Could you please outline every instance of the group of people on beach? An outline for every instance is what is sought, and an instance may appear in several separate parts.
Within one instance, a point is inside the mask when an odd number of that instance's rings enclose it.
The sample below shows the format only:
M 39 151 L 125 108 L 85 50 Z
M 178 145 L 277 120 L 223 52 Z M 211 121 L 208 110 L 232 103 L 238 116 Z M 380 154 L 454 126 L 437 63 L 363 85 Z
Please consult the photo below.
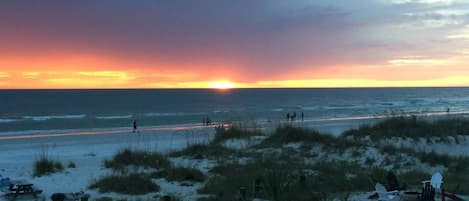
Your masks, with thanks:
M 287 119 L 288 122 L 292 121 L 296 121 L 296 116 L 297 116 L 296 112 L 293 112 L 291 115 L 289 111 L 286 115 Z M 301 112 L 301 121 L 304 121 L 304 112 Z
M 212 124 L 212 120 L 211 118 L 207 116 L 208 117 L 204 117 L 203 120 L 203 125 L 206 126 L 210 125 Z M 132 133 L 138 133 L 137 128 L 137 121 L 135 120 L 133 120 L 133 128 Z

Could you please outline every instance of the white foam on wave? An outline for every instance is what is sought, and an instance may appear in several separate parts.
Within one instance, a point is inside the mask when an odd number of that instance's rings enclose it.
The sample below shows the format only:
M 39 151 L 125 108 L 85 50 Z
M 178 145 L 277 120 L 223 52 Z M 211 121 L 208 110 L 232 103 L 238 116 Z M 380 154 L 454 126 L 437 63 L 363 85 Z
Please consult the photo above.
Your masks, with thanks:
M 202 115 L 205 113 L 191 113 L 179 112 L 176 112 L 172 113 L 145 113 L 144 116 L 149 117 L 156 117 L 173 116 L 181 116 L 198 115 Z
M 34 121 L 44 121 L 54 119 L 79 119 L 84 118 L 87 116 L 84 114 L 81 114 L 77 115 L 60 115 L 42 116 L 25 116 L 22 118 L 26 119 L 30 119 Z
M 9 123 L 19 121 L 19 119 L 0 119 L 0 123 Z
M 228 110 L 214 110 L 213 113 L 227 113 L 230 111 Z
M 115 116 L 97 116 L 95 117 L 96 119 L 105 120 L 122 119 L 129 119 L 133 117 L 133 115 L 117 115 Z

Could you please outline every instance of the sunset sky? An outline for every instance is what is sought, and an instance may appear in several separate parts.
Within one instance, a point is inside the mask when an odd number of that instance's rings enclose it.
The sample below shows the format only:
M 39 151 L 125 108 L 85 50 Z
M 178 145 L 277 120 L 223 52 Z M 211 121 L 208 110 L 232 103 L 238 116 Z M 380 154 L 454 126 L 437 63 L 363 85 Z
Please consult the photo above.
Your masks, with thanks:
M 420 86 L 469 86 L 469 1 L 465 0 L 191 0 L 126 0 L 74 1 L 52 0 L 0 0 L 0 88 L 218 88 L 241 87 L 357 87 Z

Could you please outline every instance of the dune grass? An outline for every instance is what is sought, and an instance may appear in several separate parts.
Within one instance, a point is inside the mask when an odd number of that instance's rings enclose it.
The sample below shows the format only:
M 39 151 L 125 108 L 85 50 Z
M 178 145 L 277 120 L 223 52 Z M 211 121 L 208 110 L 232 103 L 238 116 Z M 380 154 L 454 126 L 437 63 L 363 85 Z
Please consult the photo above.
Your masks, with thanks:
M 363 126 L 358 129 L 352 129 L 337 137 L 309 129 L 286 126 L 279 127 L 261 143 L 252 148 L 237 151 L 226 148 L 221 143 L 229 139 L 247 139 L 253 136 L 265 135 L 259 131 L 250 131 L 236 128 L 219 133 L 209 144 L 197 144 L 191 145 L 182 150 L 170 153 L 171 157 L 187 156 L 197 159 L 223 158 L 222 162 L 210 171 L 208 179 L 203 173 L 196 169 L 175 167 L 162 155 L 148 152 L 125 150 L 121 151 L 111 160 L 105 162 L 106 167 L 116 169 L 124 169 L 129 166 L 151 167 L 159 170 L 153 173 L 106 177 L 91 186 L 106 192 L 123 192 L 127 194 L 136 194 L 141 193 L 126 189 L 120 186 L 111 186 L 119 179 L 125 179 L 120 182 L 126 183 L 127 177 L 140 177 L 140 185 L 147 185 L 149 178 L 165 178 L 169 181 L 186 181 L 201 182 L 206 181 L 198 193 L 210 196 L 199 200 L 214 200 L 225 201 L 238 200 L 240 187 L 246 187 L 248 198 L 253 196 L 253 181 L 258 180 L 262 181 L 262 197 L 275 201 L 280 200 L 324 200 L 334 198 L 340 195 L 347 195 L 351 192 L 360 192 L 372 190 L 376 182 L 386 184 L 388 171 L 383 168 L 374 167 L 372 161 L 367 165 L 341 161 L 325 161 L 305 164 L 304 156 L 300 154 L 305 146 L 276 160 L 260 160 L 259 155 L 249 155 L 248 152 L 260 148 L 278 148 L 289 143 L 303 143 L 309 151 L 314 144 L 324 144 L 324 151 L 345 150 L 355 147 L 371 146 L 358 139 L 368 136 L 375 142 L 385 138 L 396 137 L 417 138 L 444 137 L 463 135 L 469 135 L 469 121 L 463 120 L 443 120 L 432 122 L 424 121 L 414 117 L 399 117 L 387 119 L 372 126 Z M 468 189 L 464 187 L 469 181 L 469 157 L 453 157 L 433 152 L 424 152 L 415 150 L 411 148 L 400 148 L 390 145 L 383 145 L 378 143 L 378 148 L 382 153 L 394 156 L 404 154 L 431 166 L 441 165 L 447 168 L 447 172 L 443 172 L 445 189 L 454 193 L 469 193 Z M 409 168 L 402 169 L 398 166 L 393 166 L 401 183 L 411 184 L 420 184 L 420 181 L 429 179 L 431 175 L 427 172 L 422 170 Z M 225 159 L 231 156 L 244 154 L 250 158 L 247 163 L 229 162 Z M 360 152 L 356 151 L 351 160 L 362 157 Z M 152 187 L 147 192 L 154 192 L 159 187 Z M 392 159 L 390 163 L 398 163 L 397 159 Z
M 168 168 L 164 170 L 150 174 L 151 178 L 164 178 L 169 181 L 180 181 L 178 182 L 186 181 L 199 182 L 203 182 L 206 178 L 206 177 L 200 170 L 193 168 L 175 167 L 171 167 L 173 168 Z
M 148 168 L 153 168 L 157 169 L 170 167 L 170 161 L 163 155 L 158 153 L 133 150 L 127 148 L 119 152 L 114 156 L 112 160 L 108 160 L 104 161 L 104 166 L 107 168 L 111 168 L 115 170 L 123 171 L 129 166 L 134 166 Z
M 442 138 L 451 136 L 464 135 L 469 135 L 469 120 L 461 119 L 450 119 L 434 121 L 432 122 L 423 120 L 414 116 L 412 117 L 395 117 L 384 120 L 373 125 L 364 125 L 357 129 L 351 129 L 343 133 L 344 137 L 350 136 L 356 138 L 361 138 L 369 136 L 371 140 L 376 142 L 384 138 L 398 137 L 415 139 L 422 138 L 438 137 Z
M 224 141 L 231 139 L 248 139 L 253 136 L 261 135 L 265 135 L 260 131 L 255 130 L 253 131 L 247 129 L 243 129 L 235 127 L 231 127 L 230 129 L 226 129 L 226 130 L 222 132 L 217 134 L 211 142 L 211 144 L 218 144 Z
M 172 157 L 188 156 L 193 158 L 196 159 L 202 159 L 212 157 L 220 157 L 227 156 L 234 153 L 235 151 L 218 144 L 211 143 L 209 144 L 194 144 L 189 146 L 182 150 L 173 152 L 169 154 Z
M 300 142 L 306 145 L 310 145 L 314 143 L 328 145 L 324 148 L 335 149 L 341 149 L 341 150 L 357 146 L 361 146 L 361 144 L 347 139 L 342 137 L 335 137 L 331 135 L 327 134 L 323 134 L 315 130 L 304 128 L 300 128 L 289 126 L 284 126 L 276 129 L 275 132 L 262 142 L 258 147 L 278 147 L 285 144 L 290 143 L 296 143 Z
M 133 195 L 140 195 L 148 193 L 153 192 L 159 191 L 160 187 L 156 184 L 151 181 L 151 179 L 144 174 L 132 174 L 128 175 L 113 175 L 104 177 L 88 186 L 92 189 L 98 189 L 100 193 L 114 192 L 119 193 Z
M 296 200 L 300 201 L 313 200 L 318 200 L 343 193 L 359 191 L 367 191 L 373 188 L 375 182 L 385 182 L 387 171 L 383 169 L 375 168 L 364 168 L 356 164 L 344 162 L 326 162 L 313 165 L 306 165 L 300 161 L 292 161 L 285 160 L 281 161 L 254 161 L 245 165 L 239 164 L 227 164 L 218 166 L 211 170 L 212 175 L 206 183 L 204 187 L 199 190 L 199 193 L 211 195 L 211 198 L 206 198 L 203 200 L 218 200 L 223 201 L 236 199 L 239 195 L 239 188 L 244 186 L 247 190 L 247 196 L 252 197 L 254 193 L 253 190 L 253 181 L 257 179 L 261 181 L 262 190 L 261 194 L 269 200 Z
M 52 160 L 47 157 L 47 156 L 44 155 L 39 157 L 39 159 L 35 161 L 34 165 L 33 176 L 38 177 L 51 174 L 53 173 L 62 171 L 64 168 L 61 162 Z

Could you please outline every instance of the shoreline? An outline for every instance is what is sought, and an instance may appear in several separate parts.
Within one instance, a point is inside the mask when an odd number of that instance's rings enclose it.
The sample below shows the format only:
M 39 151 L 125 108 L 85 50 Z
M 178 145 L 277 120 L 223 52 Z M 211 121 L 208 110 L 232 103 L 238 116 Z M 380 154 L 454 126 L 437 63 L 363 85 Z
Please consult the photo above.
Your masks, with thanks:
M 214 128 L 218 125 L 224 124 L 227 125 L 235 125 L 250 124 L 254 125 L 253 127 L 265 130 L 279 125 L 292 124 L 328 133 L 335 135 L 339 135 L 343 132 L 349 129 L 357 128 L 362 125 L 368 124 L 372 124 L 385 119 L 395 117 L 410 117 L 415 116 L 421 118 L 433 119 L 448 118 L 462 118 L 469 114 L 469 111 L 459 111 L 457 112 L 438 112 L 416 113 L 409 113 L 397 115 L 377 115 L 359 116 L 339 117 L 317 118 L 292 121 L 276 120 L 253 120 L 250 122 L 245 122 L 237 121 L 229 123 L 215 122 L 213 124 L 206 126 L 199 123 L 188 123 L 163 125 L 141 126 L 138 130 L 142 132 L 155 131 L 169 131 L 195 129 L 208 128 Z M 132 132 L 132 127 L 127 127 L 92 128 L 86 129 L 70 129 L 48 130 L 36 130 L 14 131 L 0 132 L 0 141 L 6 140 L 39 138 L 52 137 L 59 137 L 85 135 L 91 135 L 123 134 L 128 132 Z

